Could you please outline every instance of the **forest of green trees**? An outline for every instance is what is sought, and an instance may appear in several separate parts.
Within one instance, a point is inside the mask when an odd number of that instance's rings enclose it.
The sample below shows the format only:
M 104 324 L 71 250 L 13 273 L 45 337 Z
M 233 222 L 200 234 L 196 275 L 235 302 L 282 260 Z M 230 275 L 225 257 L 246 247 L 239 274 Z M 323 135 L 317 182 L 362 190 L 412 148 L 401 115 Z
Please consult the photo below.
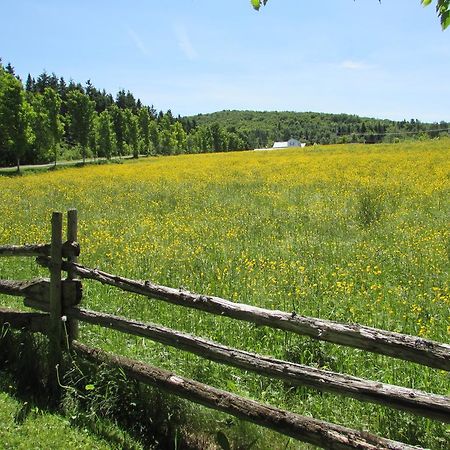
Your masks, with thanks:
M 225 129 L 244 136 L 253 148 L 272 146 L 274 141 L 285 141 L 292 137 L 308 144 L 367 143 L 394 142 L 402 140 L 434 138 L 449 134 L 450 123 L 443 121 L 436 123 L 423 123 L 415 119 L 398 121 L 375 119 L 346 114 L 331 114 L 312 112 L 272 112 L 250 111 L 223 111 L 210 114 L 201 114 L 188 118 L 200 126 L 209 126 L 217 122 Z
M 0 166 L 44 163 L 63 159 L 74 159 L 90 157 L 113 157 L 129 155 L 164 155 L 184 153 L 236 150 L 249 147 L 244 137 L 226 130 L 217 124 L 197 126 L 195 121 L 173 116 L 170 110 L 157 112 L 152 106 L 146 106 L 129 91 L 120 90 L 115 98 L 110 94 L 98 89 L 88 80 L 84 86 L 71 80 L 67 82 L 61 77 L 44 72 L 35 79 L 29 74 L 24 84 L 10 63 L 5 66 L 0 63 Z
M 428 124 L 413 120 L 400 122 L 363 118 L 353 115 L 337 114 L 281 112 L 227 111 L 187 117 L 174 117 L 170 110 L 157 112 L 153 106 L 146 106 L 129 91 L 120 90 L 115 97 L 103 90 L 96 89 L 89 80 L 83 85 L 43 71 L 36 79 L 29 75 L 24 83 L 16 73 L 10 62 L 4 67 L 0 61 L 0 166 L 46 163 L 60 159 L 74 159 L 90 157 L 119 157 L 127 155 L 163 155 L 250 149 L 271 146 L 274 141 L 286 140 L 293 137 L 311 144 L 358 142 L 374 143 L 399 139 L 414 139 L 448 134 L 449 123 L 444 122 Z

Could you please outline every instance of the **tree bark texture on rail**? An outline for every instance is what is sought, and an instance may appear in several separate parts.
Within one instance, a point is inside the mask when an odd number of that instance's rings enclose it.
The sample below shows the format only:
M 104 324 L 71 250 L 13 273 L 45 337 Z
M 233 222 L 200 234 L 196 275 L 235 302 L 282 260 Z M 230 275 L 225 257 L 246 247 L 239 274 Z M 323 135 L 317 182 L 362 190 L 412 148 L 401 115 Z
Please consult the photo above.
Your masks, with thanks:
M 0 256 L 34 257 L 45 256 L 50 256 L 51 248 L 51 244 L 26 244 L 24 245 L 12 245 L 0 246 Z M 80 245 L 76 242 L 65 242 L 62 246 L 62 256 L 66 258 L 74 256 L 79 256 L 80 252 Z
M 129 376 L 141 382 L 154 385 L 178 396 L 203 405 L 232 415 L 278 432 L 303 442 L 309 443 L 327 449 L 357 449 L 378 450 L 382 449 L 401 450 L 418 449 L 407 445 L 379 437 L 371 434 L 350 429 L 337 425 L 306 417 L 253 401 L 177 375 L 171 372 L 144 364 L 140 362 L 123 357 L 109 354 L 99 349 L 90 348 L 74 340 L 72 349 L 79 355 L 97 363 L 102 362 L 120 368 Z
M 13 280 L 0 280 L 0 293 L 15 296 L 27 297 L 31 297 L 40 299 L 44 300 L 46 298 L 48 302 L 49 292 L 49 279 L 40 278 L 33 280 L 21 280 L 17 281 Z
M 174 304 L 197 309 L 215 314 L 284 330 L 307 336 L 316 339 L 356 348 L 397 358 L 444 370 L 450 371 L 450 345 L 441 343 L 418 337 L 382 330 L 357 324 L 346 324 L 328 320 L 303 316 L 295 312 L 289 313 L 276 310 L 270 310 L 239 303 L 235 303 L 218 297 L 195 294 L 181 289 L 176 289 L 155 284 L 148 281 L 137 281 L 114 275 L 95 269 L 91 269 L 78 264 L 63 263 L 63 270 L 71 270 L 80 277 L 98 281 L 103 284 L 114 286 L 126 291 L 162 300 Z M 47 266 L 49 262 L 47 258 L 37 258 L 40 264 Z
M 0 293 L 15 296 L 30 298 L 42 303 L 49 303 L 50 291 L 50 280 L 45 278 L 41 278 L 28 281 L 21 280 L 17 281 L 11 280 L 0 280 Z M 82 295 L 82 283 L 78 280 L 63 280 L 61 283 L 63 305 L 69 306 L 77 304 L 81 301 Z
M 25 312 L 7 308 L 0 307 L 0 327 L 6 329 L 9 327 L 15 329 L 24 329 L 27 331 L 34 332 L 47 333 L 48 331 L 49 316 L 50 315 L 36 312 Z
M 412 389 L 400 387 L 323 370 L 272 358 L 224 346 L 220 344 L 154 324 L 148 324 L 111 315 L 73 307 L 63 310 L 67 317 L 131 334 L 148 338 L 160 343 L 193 353 L 216 362 L 230 365 L 241 369 L 253 371 L 262 375 L 280 379 L 293 385 L 304 385 L 318 389 L 352 397 L 363 401 L 367 401 L 410 412 L 421 416 L 435 419 L 450 423 L 450 397 L 441 396 Z

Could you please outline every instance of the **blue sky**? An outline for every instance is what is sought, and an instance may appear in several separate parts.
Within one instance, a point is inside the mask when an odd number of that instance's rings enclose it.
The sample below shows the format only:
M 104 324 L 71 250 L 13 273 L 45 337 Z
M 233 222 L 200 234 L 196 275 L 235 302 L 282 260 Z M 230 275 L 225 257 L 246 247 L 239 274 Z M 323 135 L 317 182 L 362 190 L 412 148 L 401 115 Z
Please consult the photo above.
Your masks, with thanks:
M 62 0 L 16 0 L 2 4 L 2 25 L 0 29 L 0 54 L 4 63 L 11 62 L 21 76 L 40 74 L 44 70 L 83 83 L 90 78 L 96 87 L 115 94 L 120 88 L 129 89 L 146 104 L 181 115 L 211 112 L 226 109 L 238 109 L 340 112 L 397 120 L 415 118 L 425 121 L 450 121 L 450 30 L 442 32 L 433 7 L 423 8 L 418 0 L 383 0 L 381 5 L 375 0 L 272 0 L 258 12 L 252 9 L 248 0 L 136 0 L 127 2 L 115 0 L 80 0 L 69 2 Z

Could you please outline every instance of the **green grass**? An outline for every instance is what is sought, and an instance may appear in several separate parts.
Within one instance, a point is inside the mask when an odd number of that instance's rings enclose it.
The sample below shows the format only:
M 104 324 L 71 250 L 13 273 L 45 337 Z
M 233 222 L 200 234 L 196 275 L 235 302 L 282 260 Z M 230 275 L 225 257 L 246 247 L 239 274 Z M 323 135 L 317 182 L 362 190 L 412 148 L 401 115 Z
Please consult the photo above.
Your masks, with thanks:
M 71 426 L 70 418 L 54 413 L 9 394 L 15 392 L 13 384 L 6 386 L 2 386 L 0 393 L 0 445 L 1 449 L 28 450 L 48 450 L 52 449 L 59 450 L 76 450 L 87 449 L 104 450 L 114 448 L 123 448 L 120 442 L 114 445 L 113 440 L 99 437 L 87 428 Z
M 14 243 L 48 241 L 50 211 L 78 207 L 80 217 L 81 263 L 117 274 L 222 297 L 250 304 L 334 320 L 359 323 L 449 343 L 449 270 L 450 236 L 448 228 L 449 206 L 449 140 L 370 146 L 348 145 L 299 150 L 179 156 L 80 169 L 67 169 L 51 173 L 0 180 L 0 243 Z M 90 282 L 84 282 L 84 307 L 164 325 L 219 341 L 226 345 L 370 379 L 448 395 L 449 374 L 410 363 L 226 319 L 130 295 Z M 302 387 L 298 388 L 213 363 L 153 342 L 82 324 L 81 335 L 83 342 L 169 369 L 186 376 L 305 415 L 368 431 L 393 439 L 437 449 L 449 448 L 449 437 L 444 424 Z M 254 448 L 283 448 L 288 441 L 233 420 L 227 426 L 222 415 L 212 414 L 203 421 L 190 412 L 199 435 L 223 431 L 236 443 L 249 436 L 243 447 L 257 438 Z M 46 274 L 31 261 L 4 259 L 0 261 L 0 278 L 24 278 Z M 2 304 L 20 304 L 2 296 Z M 301 444 L 290 442 L 288 448 L 303 448 Z

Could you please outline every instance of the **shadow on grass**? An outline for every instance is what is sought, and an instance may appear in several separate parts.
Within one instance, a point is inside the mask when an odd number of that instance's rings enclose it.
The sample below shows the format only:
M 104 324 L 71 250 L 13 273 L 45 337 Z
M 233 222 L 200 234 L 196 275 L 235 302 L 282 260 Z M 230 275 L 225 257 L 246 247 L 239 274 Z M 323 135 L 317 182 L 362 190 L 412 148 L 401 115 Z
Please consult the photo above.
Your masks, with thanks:
M 68 358 L 64 363 L 64 374 L 60 380 L 60 397 L 56 400 L 50 396 L 50 391 L 46 383 L 48 370 L 46 351 L 48 339 L 41 335 L 7 330 L 0 333 L 0 389 L 23 403 L 16 414 L 15 421 L 19 426 L 36 409 L 62 415 L 67 418 L 72 426 L 84 429 L 110 443 L 116 448 L 131 449 L 177 449 L 196 450 L 203 448 L 191 433 L 184 403 L 175 397 L 165 394 L 160 391 L 127 378 L 123 371 L 100 365 L 94 365 L 83 360 Z
M 49 172 L 71 168 L 83 168 L 88 166 L 92 166 L 114 164 L 122 164 L 126 161 L 136 161 L 136 159 L 129 158 L 125 159 L 121 158 L 113 158 L 109 160 L 103 159 L 91 160 L 84 162 L 76 162 L 58 163 L 57 165 L 29 167 L 23 168 L 19 171 L 15 168 L 0 168 L 0 177 L 14 177 L 21 176 L 29 174 L 33 174 Z
M 0 176 L 3 177 L 11 177 L 9 178 L 15 177 L 19 177 L 23 175 L 24 175 L 23 171 L 11 170 L 4 169 L 0 170 Z

